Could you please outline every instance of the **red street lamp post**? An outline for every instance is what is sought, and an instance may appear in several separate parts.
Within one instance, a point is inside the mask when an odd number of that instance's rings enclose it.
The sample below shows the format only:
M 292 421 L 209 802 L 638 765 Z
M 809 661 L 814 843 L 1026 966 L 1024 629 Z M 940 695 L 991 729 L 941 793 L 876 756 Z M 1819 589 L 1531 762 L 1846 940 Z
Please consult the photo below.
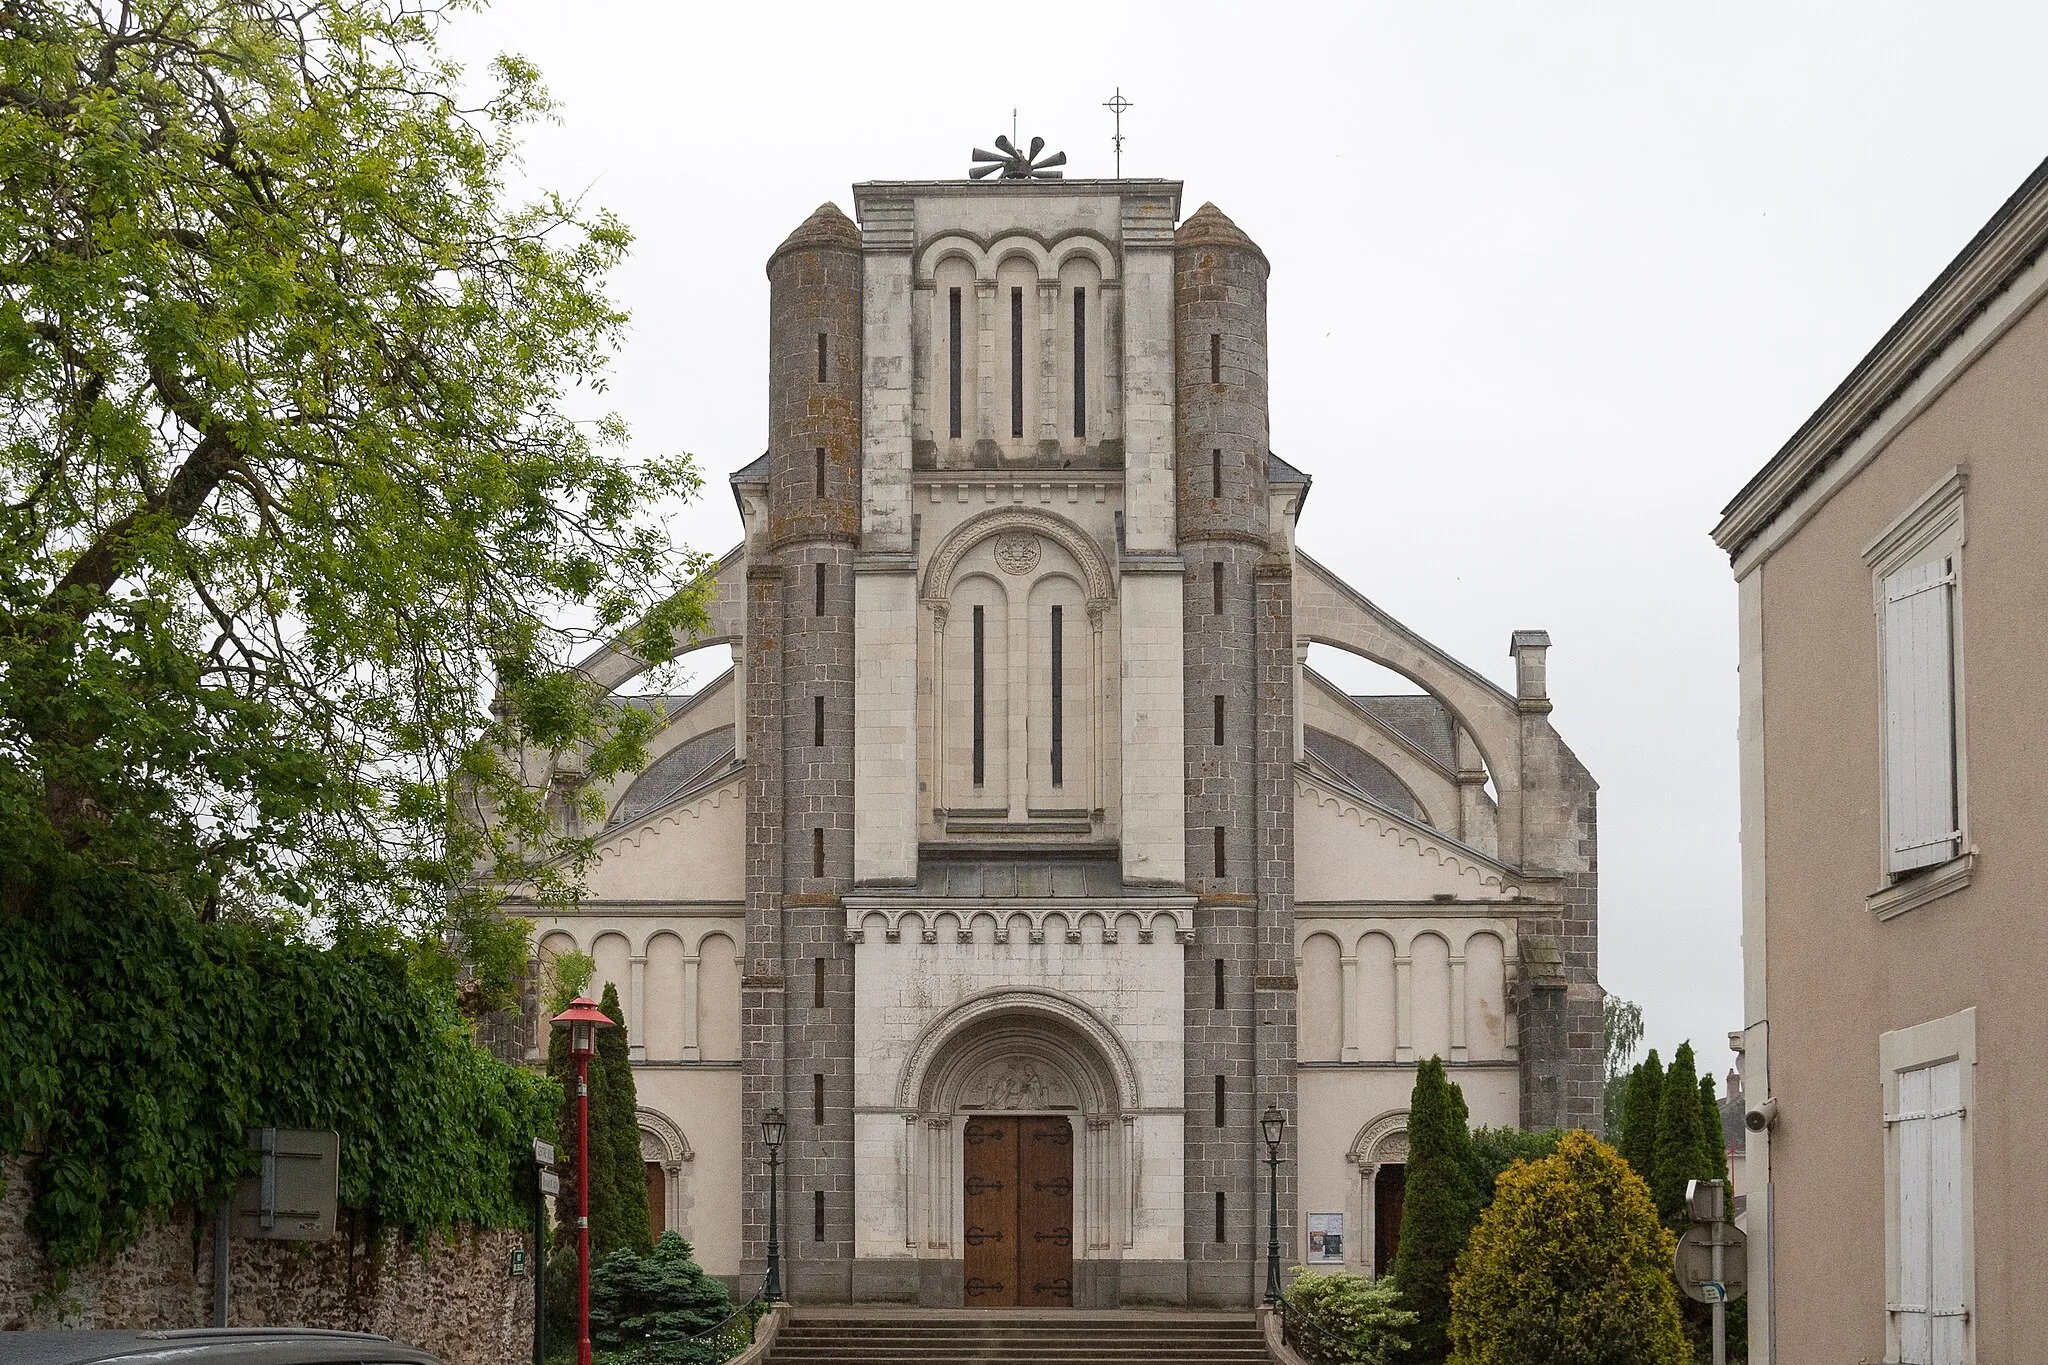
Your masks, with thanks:
M 570 1026 L 571 1054 L 575 1060 L 578 1134 L 577 1161 L 578 1330 L 577 1365 L 591 1365 L 592 1353 L 589 1324 L 590 1251 L 589 1246 L 589 1101 L 588 1068 L 594 1052 L 594 1031 L 614 1025 L 588 996 L 579 996 L 562 1012 L 551 1019 L 551 1024 Z

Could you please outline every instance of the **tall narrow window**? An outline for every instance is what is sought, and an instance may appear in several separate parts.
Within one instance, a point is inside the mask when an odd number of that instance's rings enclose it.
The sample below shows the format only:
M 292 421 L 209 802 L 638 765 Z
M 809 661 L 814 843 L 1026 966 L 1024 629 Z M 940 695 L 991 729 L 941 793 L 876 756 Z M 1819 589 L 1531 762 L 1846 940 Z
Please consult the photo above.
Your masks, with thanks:
M 1219 616 L 1224 612 L 1224 564 L 1218 561 L 1212 563 L 1212 613 Z
M 1086 434 L 1086 289 L 1077 287 L 1073 293 L 1073 434 L 1076 438 L 1084 438 Z
M 983 605 L 975 605 L 972 614 L 972 699 L 972 783 L 977 788 L 983 786 L 985 778 L 986 751 L 985 746 L 985 711 L 986 689 L 985 664 L 985 613 Z
M 949 434 L 956 439 L 962 435 L 962 291 L 954 287 L 949 292 Z
M 1217 694 L 1213 699 L 1213 743 L 1217 746 L 1223 745 L 1225 729 L 1225 697 Z
M 821 383 L 826 382 L 827 376 L 828 340 L 827 334 L 821 332 L 817 337 L 817 381 Z
M 814 827 L 812 834 L 812 877 L 821 878 L 825 876 L 825 840 L 823 827 Z
M 1222 1009 L 1226 1007 L 1225 983 L 1225 958 L 1215 958 L 1214 965 L 1213 1008 Z
M 826 981 L 826 960 L 822 957 L 814 959 L 814 978 L 813 982 L 814 1008 L 822 1009 L 825 1005 Z
M 1052 786 L 1059 789 L 1063 783 L 1063 608 L 1059 604 L 1051 607 L 1051 749 L 1050 760 Z
M 1224 826 L 1214 827 L 1213 846 L 1214 875 L 1219 878 L 1224 877 L 1227 870 L 1225 845 L 1226 831 Z
M 822 617 L 825 613 L 826 579 L 826 570 L 824 565 L 821 563 L 814 566 L 814 615 Z
M 1014 286 L 1011 292 L 1011 433 L 1014 439 L 1023 437 L 1024 413 L 1024 355 L 1023 290 Z
M 814 1241 L 822 1243 L 825 1239 L 825 1195 L 822 1190 L 814 1191 L 813 1224 Z
M 1883 612 L 1881 623 L 1885 721 L 1887 872 L 1895 877 L 1955 857 L 1961 839 L 1956 757 L 1955 650 L 1953 629 L 1955 573 L 1953 557 L 1944 554 L 1889 574 L 1882 580 Z
M 1222 494 L 1222 451 L 1218 448 L 1212 450 L 1212 497 L 1220 498 Z
M 815 449 L 814 466 L 814 497 L 822 499 L 825 495 L 826 457 L 826 450 L 823 446 Z
M 821 1073 L 813 1073 L 813 1092 L 814 1124 L 821 1127 L 825 1122 L 825 1076 Z
M 1222 383 L 1220 368 L 1220 334 L 1212 333 L 1210 337 L 1210 358 L 1211 384 L 1218 384 Z
M 820 695 L 814 697 L 813 715 L 814 725 L 813 747 L 823 747 L 825 743 L 825 699 Z
M 1219 1244 L 1226 1242 L 1226 1193 L 1219 1190 L 1214 1193 L 1214 1241 Z
M 1214 1077 L 1214 1127 L 1221 1128 L 1226 1126 L 1226 1077 L 1219 1074 Z

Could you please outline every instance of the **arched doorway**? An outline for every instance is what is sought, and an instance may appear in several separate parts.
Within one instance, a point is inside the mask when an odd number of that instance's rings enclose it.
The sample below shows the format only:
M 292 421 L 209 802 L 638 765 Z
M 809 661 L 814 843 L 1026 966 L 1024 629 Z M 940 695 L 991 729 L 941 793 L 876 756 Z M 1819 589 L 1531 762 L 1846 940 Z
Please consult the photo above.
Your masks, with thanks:
M 903 1080 L 915 1149 L 911 1167 L 920 1205 L 912 1236 L 921 1257 L 957 1260 L 964 1306 L 1094 1306 L 1108 1284 L 1101 1273 L 1129 1243 L 1129 1172 L 1136 1161 L 1134 1072 L 1112 1030 L 1083 1006 L 1051 991 L 1018 989 L 968 1000 L 935 1022 L 914 1050 Z
M 1386 1112 L 1360 1128 L 1346 1156 L 1359 1170 L 1357 1202 L 1358 1225 L 1365 1234 L 1358 1240 L 1353 1258 L 1359 1271 L 1377 1278 L 1390 1272 L 1397 1252 L 1405 1189 L 1407 1110 Z

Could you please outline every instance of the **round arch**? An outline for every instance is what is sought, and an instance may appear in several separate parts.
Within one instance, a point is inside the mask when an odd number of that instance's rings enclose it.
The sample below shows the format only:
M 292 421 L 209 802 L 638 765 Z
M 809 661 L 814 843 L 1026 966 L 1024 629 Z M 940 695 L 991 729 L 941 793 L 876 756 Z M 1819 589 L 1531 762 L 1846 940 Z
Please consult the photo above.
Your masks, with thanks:
M 1071 522 L 1055 514 L 1037 508 L 1005 507 L 982 512 L 965 520 L 948 535 L 928 566 L 921 593 L 927 605 L 942 606 L 948 602 L 961 558 L 982 542 L 1005 531 L 1025 531 L 1045 536 L 1065 549 L 1082 568 L 1089 608 L 1098 611 L 1114 604 L 1115 588 L 1108 561 L 1093 540 Z
M 912 1044 L 899 1080 L 897 1106 L 907 1114 L 976 1098 L 963 1092 L 970 1083 L 987 1077 L 989 1066 L 1001 1057 L 1038 1058 L 1057 1065 L 1076 1091 L 1067 1107 L 1100 1113 L 1141 1107 L 1136 1067 L 1114 1029 L 1089 1007 L 1058 992 L 1036 987 L 1010 987 L 982 992 L 959 1002 L 931 1021 Z M 1015 1083 L 1028 1089 L 1028 1080 L 1019 1074 Z

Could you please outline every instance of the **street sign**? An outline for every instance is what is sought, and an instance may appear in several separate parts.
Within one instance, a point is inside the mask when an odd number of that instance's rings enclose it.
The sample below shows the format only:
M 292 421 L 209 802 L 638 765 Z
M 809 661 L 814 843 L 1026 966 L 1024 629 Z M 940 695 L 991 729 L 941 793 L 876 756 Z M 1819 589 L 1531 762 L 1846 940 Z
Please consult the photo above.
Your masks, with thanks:
M 523 1246 L 512 1250 L 510 1275 L 515 1278 L 525 1276 L 527 1255 Z
M 1700 1287 L 1702 1291 L 1702 1301 L 1710 1304 L 1727 1303 L 1727 1288 L 1724 1283 L 1709 1281 L 1703 1283 Z
M 532 1143 L 535 1163 L 543 1166 L 552 1165 L 556 1159 L 555 1149 L 552 1143 L 536 1139 Z
M 1681 1292 L 1701 1303 L 1734 1302 L 1746 1294 L 1746 1235 L 1739 1229 L 1727 1223 L 1707 1223 L 1691 1226 L 1679 1240 L 1676 1258 L 1676 1278 Z M 1720 1274 L 1715 1274 L 1714 1245 L 1717 1238 L 1720 1244 Z M 1718 1298 L 1707 1291 L 1710 1284 L 1719 1288 Z
M 232 1234 L 240 1237 L 287 1240 L 326 1241 L 336 1236 L 338 1196 L 338 1133 L 325 1131 L 266 1128 L 248 1130 L 247 1146 L 260 1155 L 259 1172 L 239 1179 L 232 1209 Z
M 539 1186 L 541 1194 L 545 1196 L 559 1196 L 561 1187 L 559 1175 L 552 1171 L 541 1171 L 539 1178 Z

